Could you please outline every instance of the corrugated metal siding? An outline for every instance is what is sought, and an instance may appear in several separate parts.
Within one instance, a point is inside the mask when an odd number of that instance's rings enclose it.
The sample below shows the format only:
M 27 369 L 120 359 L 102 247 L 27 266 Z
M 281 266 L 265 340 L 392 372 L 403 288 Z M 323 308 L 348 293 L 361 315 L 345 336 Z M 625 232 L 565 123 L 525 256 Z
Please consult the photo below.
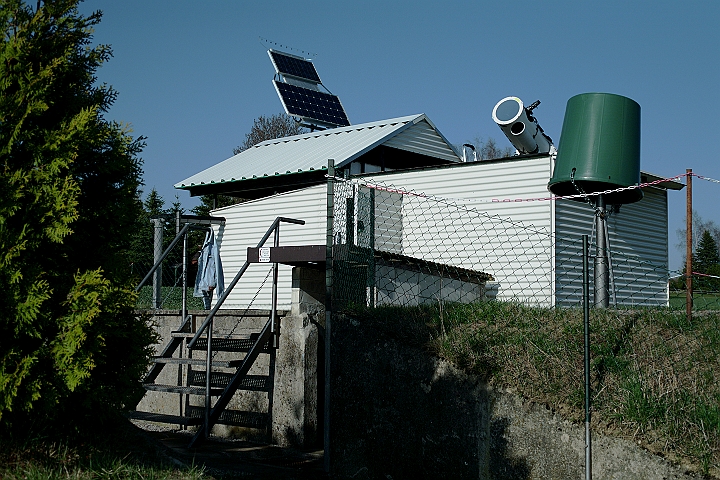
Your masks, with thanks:
M 283 223 L 280 227 L 280 245 L 299 245 L 326 244 L 326 185 L 320 185 L 259 200 L 247 202 L 213 211 L 213 215 L 226 217 L 226 225 L 217 231 L 224 276 L 226 286 L 232 280 L 247 258 L 247 248 L 256 246 L 276 217 L 282 216 L 306 221 L 306 225 L 299 225 Z M 252 308 L 271 309 L 271 280 L 267 281 L 262 289 L 258 291 L 270 269 L 271 264 L 252 264 L 221 308 L 228 309 L 242 309 L 247 308 L 251 300 L 257 295 Z M 289 309 L 291 304 L 291 267 L 280 264 L 278 292 L 278 306 L 282 309 Z M 272 246 L 272 235 L 265 246 Z
M 399 193 L 380 191 L 374 190 L 374 245 L 377 250 L 393 253 L 402 254 L 402 237 L 403 233 L 402 226 L 402 206 L 403 196 Z
M 511 299 L 545 305 L 552 304 L 551 233 L 551 202 L 489 202 L 494 199 L 528 199 L 548 196 L 547 185 L 550 173 L 550 158 L 534 158 L 497 162 L 476 162 L 448 168 L 401 172 L 366 178 L 371 182 L 436 197 L 431 199 L 420 195 L 406 194 L 402 196 L 402 215 L 397 224 L 402 226 L 402 254 L 493 274 L 499 286 L 498 298 Z M 382 201 L 379 194 L 376 198 L 376 210 Z M 377 230 L 381 225 L 378 221 L 376 225 L 376 237 L 381 234 Z M 391 219 L 385 219 L 384 224 L 389 225 Z
M 667 281 L 668 277 L 667 204 L 667 191 L 659 189 L 649 188 L 644 190 L 644 198 L 638 202 L 622 206 L 619 213 L 612 214 L 608 221 L 609 240 L 614 274 L 615 296 L 618 305 L 635 306 L 649 306 L 666 305 L 668 300 Z M 556 226 L 556 301 L 559 306 L 579 306 L 582 301 L 582 278 L 581 235 L 593 233 L 594 210 L 588 204 L 574 201 L 557 201 L 555 206 Z M 592 278 L 592 259 L 590 265 Z

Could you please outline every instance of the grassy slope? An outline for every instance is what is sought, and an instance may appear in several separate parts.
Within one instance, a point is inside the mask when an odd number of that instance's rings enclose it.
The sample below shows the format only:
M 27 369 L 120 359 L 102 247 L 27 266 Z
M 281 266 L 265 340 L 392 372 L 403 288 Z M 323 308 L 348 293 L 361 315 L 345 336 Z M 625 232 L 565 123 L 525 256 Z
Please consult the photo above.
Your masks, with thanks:
M 22 480 L 74 479 L 78 480 L 105 479 L 126 479 L 130 478 L 160 480 L 212 480 L 213 477 L 205 474 L 202 468 L 195 467 L 183 468 L 174 464 L 125 420 L 120 420 L 114 425 L 104 425 L 109 429 L 81 438 L 68 438 L 57 432 L 31 433 L 23 439 L 4 436 L 0 441 L 0 480 Z
M 652 451 L 693 466 L 699 471 L 720 477 L 720 312 L 701 314 L 688 323 L 683 312 L 654 309 L 642 310 L 600 310 L 591 312 L 591 342 L 593 425 L 597 431 L 633 439 Z M 382 325 L 379 329 L 427 345 L 431 352 L 499 386 L 510 386 L 527 399 L 545 403 L 576 421 L 584 419 L 583 323 L 581 310 L 531 308 L 511 303 L 488 302 L 469 305 L 451 304 L 412 308 L 383 308 L 355 313 Z

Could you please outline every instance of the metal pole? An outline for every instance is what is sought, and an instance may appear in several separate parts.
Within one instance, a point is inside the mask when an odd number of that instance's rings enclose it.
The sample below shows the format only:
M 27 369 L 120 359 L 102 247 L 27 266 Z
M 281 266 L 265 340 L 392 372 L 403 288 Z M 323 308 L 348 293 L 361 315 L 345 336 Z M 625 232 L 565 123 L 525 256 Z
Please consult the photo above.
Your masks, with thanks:
M 598 195 L 596 201 L 595 227 L 597 243 L 596 246 L 596 255 L 594 265 L 594 289 L 595 293 L 594 302 L 595 307 L 602 308 L 607 308 L 609 305 L 609 276 L 607 254 L 607 239 L 605 235 L 606 230 L 605 225 L 606 219 L 605 200 L 603 195 Z
M 584 330 L 584 357 L 585 403 L 585 476 L 586 480 L 592 480 L 592 464 L 590 422 L 591 422 L 590 397 L 590 331 L 589 318 L 590 314 L 589 303 L 589 273 L 588 250 L 588 235 L 582 235 L 583 255 L 583 308 Z
M 211 320 L 207 328 L 207 339 L 206 362 L 206 380 L 205 403 L 205 422 L 204 427 L 205 438 L 209 437 L 209 430 L 211 402 L 211 373 L 212 351 L 212 337 L 213 321 Z
M 688 322 L 692 320 L 693 296 L 692 267 L 693 250 L 692 219 L 692 169 L 687 169 L 686 172 L 686 244 L 686 314 Z
M 188 237 L 187 232 L 183 236 L 182 261 L 182 317 L 184 323 L 187 316 L 187 295 L 188 263 L 187 255 L 188 249 Z
M 187 257 L 188 241 L 187 230 L 183 235 L 182 262 L 182 304 L 181 308 L 182 324 L 184 326 L 187 320 Z M 178 363 L 178 385 L 183 385 L 183 365 Z M 183 406 L 183 395 L 179 395 L 179 408 L 180 416 L 184 415 Z M 180 344 L 180 350 L 179 355 L 182 359 L 184 355 L 184 342 Z
M 162 248 L 163 240 L 163 233 L 164 219 L 160 218 L 154 218 L 150 220 L 154 225 L 154 264 L 157 264 L 161 257 L 163 252 Z M 162 307 L 161 289 L 162 285 L 162 267 L 160 264 L 156 269 L 154 274 L 153 291 L 153 308 L 158 309 Z
M 272 295 L 271 326 L 270 324 L 271 332 L 271 348 L 277 348 L 279 344 L 279 330 L 276 325 L 277 319 L 276 313 L 277 309 L 277 295 L 278 273 L 278 263 L 273 263 L 273 272 Z M 275 229 L 274 236 L 274 247 L 279 247 L 279 233 L 280 223 L 278 223 Z
M 331 373 L 330 369 L 331 337 L 332 300 L 333 292 L 333 259 L 334 193 L 334 177 L 335 173 L 334 160 L 328 159 L 328 166 L 326 233 L 326 283 L 325 306 L 325 320 L 324 369 L 324 401 L 323 422 L 324 468 L 326 473 L 330 473 L 330 388 Z

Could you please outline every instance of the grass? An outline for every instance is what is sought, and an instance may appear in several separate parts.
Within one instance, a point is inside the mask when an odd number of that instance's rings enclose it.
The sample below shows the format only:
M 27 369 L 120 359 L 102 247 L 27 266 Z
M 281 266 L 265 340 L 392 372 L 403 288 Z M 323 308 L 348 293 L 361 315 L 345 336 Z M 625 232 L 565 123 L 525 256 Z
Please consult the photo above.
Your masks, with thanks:
M 182 309 L 182 287 L 161 287 L 162 308 L 168 310 Z M 139 309 L 148 309 L 152 308 L 153 287 L 150 285 L 145 285 L 140 290 L 136 307 Z M 200 310 L 204 309 L 202 298 L 193 297 L 193 288 L 187 286 L 187 308 L 190 310 Z
M 693 292 L 693 306 L 695 310 L 720 310 L 720 293 L 714 292 Z M 686 291 L 670 291 L 669 304 L 671 309 L 685 310 L 686 305 Z
M 181 468 L 166 460 L 152 445 L 146 442 L 129 424 L 109 432 L 80 441 L 52 439 L 40 436 L 14 441 L 5 436 L 0 442 L 0 477 L 4 480 L 36 480 L 72 479 L 77 480 L 104 479 L 193 480 L 214 478 L 205 474 L 204 469 L 196 467 Z
M 665 309 L 605 310 L 591 311 L 591 372 L 593 415 L 593 428 L 609 434 L 632 439 L 652 451 L 693 467 L 702 473 L 720 475 L 720 312 L 701 312 L 688 322 L 683 311 Z M 477 304 L 449 304 L 411 308 L 390 307 L 353 312 L 362 321 L 373 321 L 384 335 L 398 336 L 427 348 L 434 354 L 498 386 L 510 386 L 527 399 L 547 404 L 576 422 L 584 419 L 583 328 L 582 310 L 576 309 L 552 309 L 528 307 L 513 303 L 486 302 Z

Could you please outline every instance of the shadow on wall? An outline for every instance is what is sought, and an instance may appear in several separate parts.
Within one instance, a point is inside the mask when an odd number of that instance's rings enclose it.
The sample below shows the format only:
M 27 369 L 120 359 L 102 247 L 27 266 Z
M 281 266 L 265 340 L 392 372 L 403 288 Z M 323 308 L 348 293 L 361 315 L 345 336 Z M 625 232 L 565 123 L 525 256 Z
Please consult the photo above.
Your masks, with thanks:
M 331 438 L 330 452 L 333 478 L 373 479 L 378 478 L 406 479 L 431 478 L 513 479 L 518 480 L 530 478 L 530 467 L 524 459 L 510 457 L 505 433 L 510 421 L 502 418 L 491 419 L 492 399 L 484 383 L 476 381 L 446 363 L 437 360 L 424 353 L 422 347 L 372 325 L 342 316 L 335 320 L 332 331 Z

